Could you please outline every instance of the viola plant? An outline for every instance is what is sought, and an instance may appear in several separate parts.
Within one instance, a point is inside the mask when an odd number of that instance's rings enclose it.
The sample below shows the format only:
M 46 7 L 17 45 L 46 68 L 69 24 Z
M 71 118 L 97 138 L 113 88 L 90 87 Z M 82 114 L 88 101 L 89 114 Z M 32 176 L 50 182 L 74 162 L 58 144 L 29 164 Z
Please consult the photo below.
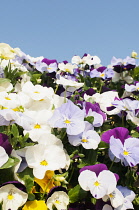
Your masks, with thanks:
M 110 62 L 107 66 L 103 66 L 99 57 L 95 55 L 85 54 L 82 56 L 74 55 L 70 60 L 58 61 L 55 59 L 49 59 L 42 56 L 35 58 L 27 55 L 18 48 L 13 48 L 7 44 L 1 42 L 0 47 L 0 209 L 5 210 L 29 210 L 33 209 L 56 210 L 92 210 L 114 210 L 139 209 L 139 93 L 139 66 L 137 53 L 133 51 L 130 56 L 123 58 L 117 58 L 113 56 Z

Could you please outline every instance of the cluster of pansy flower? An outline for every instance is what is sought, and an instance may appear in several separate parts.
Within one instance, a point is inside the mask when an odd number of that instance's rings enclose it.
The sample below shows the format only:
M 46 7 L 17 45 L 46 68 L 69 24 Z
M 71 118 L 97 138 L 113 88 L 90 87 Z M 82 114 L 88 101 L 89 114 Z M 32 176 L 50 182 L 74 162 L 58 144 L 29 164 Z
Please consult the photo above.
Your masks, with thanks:
M 139 106 L 139 69 L 137 53 L 133 51 L 131 55 L 123 59 L 113 57 L 109 66 L 103 66 L 98 56 L 93 56 L 89 54 L 85 54 L 81 57 L 76 55 L 72 57 L 71 62 L 65 61 L 59 62 L 55 59 L 51 60 L 43 57 L 34 58 L 24 53 L 18 48 L 12 48 L 8 44 L 0 43 L 0 203 L 1 210 L 40 210 L 54 209 L 63 210 L 114 210 L 138 209 L 139 205 Z

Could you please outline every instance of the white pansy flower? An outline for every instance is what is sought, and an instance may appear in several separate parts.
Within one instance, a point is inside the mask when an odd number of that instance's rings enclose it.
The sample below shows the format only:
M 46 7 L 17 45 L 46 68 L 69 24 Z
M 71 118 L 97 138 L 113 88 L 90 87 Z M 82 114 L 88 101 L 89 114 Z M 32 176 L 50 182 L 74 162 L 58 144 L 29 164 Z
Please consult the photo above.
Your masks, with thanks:
M 31 146 L 28 148 L 27 148 L 25 156 L 26 158 L 27 163 L 30 168 L 33 168 L 33 174 L 36 178 L 41 179 L 43 179 L 46 171 L 51 170 L 51 171 L 58 170 L 62 168 L 65 168 L 67 160 L 66 161 L 66 156 L 64 151 L 61 147 L 54 145 L 48 146 L 44 146 L 43 144 L 39 144 L 37 145 Z
M 32 82 L 29 81 L 25 83 L 22 88 L 22 92 L 23 92 L 29 96 L 34 100 L 36 101 L 43 100 L 46 98 L 51 99 L 54 93 L 53 89 L 50 87 L 51 88 L 44 87 L 40 85 L 33 85 Z
M 20 104 L 18 99 L 18 95 L 15 93 L 9 93 L 9 94 L 6 92 L 0 92 L 0 105 L 5 108 L 9 108 L 13 109 L 19 106 Z
M 60 64 L 59 62 L 58 67 L 60 70 L 61 71 L 62 71 L 72 74 L 75 72 L 73 71 L 76 67 L 77 69 L 77 66 L 70 63 L 65 63 L 67 64 L 61 63 Z
M 50 119 L 53 114 L 52 111 L 46 110 L 42 110 L 38 111 L 25 111 L 24 114 L 29 117 L 33 119 L 33 123 L 32 123 L 30 131 L 26 130 L 24 130 L 24 136 L 27 133 L 29 133 L 29 137 L 33 140 L 31 141 L 39 141 L 39 139 L 42 134 L 51 133 L 51 128 L 47 121 L 49 120 L 47 119 Z
M 101 94 L 97 93 L 90 97 L 91 98 L 97 103 L 99 103 L 99 105 L 102 111 L 103 111 L 109 115 L 111 115 L 116 114 L 120 112 L 119 109 L 116 108 L 110 111 L 107 110 L 107 107 L 111 107 L 112 105 L 112 103 L 116 97 L 119 98 L 118 93 L 119 92 L 112 91 L 109 91 L 105 92 Z
M 123 204 L 124 202 L 124 197 L 120 191 L 119 189 L 118 191 L 117 187 L 113 192 L 108 195 L 106 195 L 102 198 L 104 202 L 105 201 L 106 202 L 109 198 L 111 202 L 111 205 L 115 208 L 116 208 Z
M 75 81 L 67 79 L 61 76 L 60 75 L 59 79 L 56 80 L 56 83 L 62 85 L 63 85 L 63 86 L 65 89 L 68 88 L 67 90 L 71 92 L 69 88 L 70 87 L 72 87 L 72 92 L 73 92 L 77 89 L 78 89 L 84 85 L 84 83 L 79 83 Z
M 57 210 L 66 210 L 67 208 L 68 203 L 69 205 L 69 196 L 63 191 L 55 191 L 47 200 L 47 207 L 51 210 L 53 209 L 53 206 L 55 206 Z
M 1 167 L 8 161 L 9 157 L 5 150 L 1 145 L 0 148 L 0 167 Z
M 16 111 L 16 112 L 10 109 L 2 109 L 4 110 L 0 110 L 0 126 L 5 125 L 9 125 L 14 123 L 18 124 L 18 125 L 23 127 L 23 129 L 29 130 L 32 128 L 30 127 L 32 123 L 33 125 L 33 119 L 32 119 L 24 114 L 24 113 Z
M 116 179 L 114 175 L 111 171 L 105 170 L 101 171 L 98 176 L 97 176 L 95 172 L 89 170 L 85 170 L 81 172 L 78 178 L 79 183 L 83 190 L 88 191 L 90 191 L 94 198 L 99 199 L 111 193 L 115 190 L 116 186 Z
M 16 210 L 26 202 L 28 197 L 28 194 L 20 190 L 12 184 L 8 184 L 3 186 L 0 188 L 0 202 L 3 202 L 2 207 L 3 210 L 8 210 L 8 209 L 12 210 Z
M 13 48 L 9 46 L 11 45 L 4 43 L 0 43 L 0 56 L 1 58 L 6 60 L 13 59 L 15 57 L 15 53 Z
M 63 147 L 63 145 L 61 140 L 59 139 L 54 135 L 50 133 L 43 133 L 41 134 L 40 135 L 40 136 L 38 140 L 38 143 L 43 144 L 48 146 L 49 145 L 56 145 L 61 147 L 62 149 Z
M 71 62 L 77 64 L 84 64 L 93 65 L 97 65 L 101 63 L 101 61 L 99 57 L 97 56 L 91 56 L 90 54 L 86 54 L 88 55 L 82 57 L 81 59 L 80 56 L 73 56 Z

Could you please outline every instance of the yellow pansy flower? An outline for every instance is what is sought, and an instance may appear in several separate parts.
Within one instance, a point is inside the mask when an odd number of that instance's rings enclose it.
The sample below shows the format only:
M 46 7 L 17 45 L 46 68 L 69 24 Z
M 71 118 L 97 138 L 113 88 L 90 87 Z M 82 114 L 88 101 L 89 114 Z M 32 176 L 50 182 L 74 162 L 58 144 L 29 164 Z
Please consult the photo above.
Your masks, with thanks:
M 41 187 L 41 192 L 46 192 L 47 194 L 50 190 L 52 188 L 56 186 L 56 182 L 55 184 L 53 177 L 54 175 L 54 171 L 52 171 L 48 170 L 48 172 L 47 170 L 43 179 L 34 178 L 36 179 L 33 180 Z
M 45 203 L 45 201 L 41 200 L 37 201 L 39 200 L 36 200 L 32 201 L 27 201 L 23 208 L 21 209 L 24 210 L 47 210 L 48 209 Z

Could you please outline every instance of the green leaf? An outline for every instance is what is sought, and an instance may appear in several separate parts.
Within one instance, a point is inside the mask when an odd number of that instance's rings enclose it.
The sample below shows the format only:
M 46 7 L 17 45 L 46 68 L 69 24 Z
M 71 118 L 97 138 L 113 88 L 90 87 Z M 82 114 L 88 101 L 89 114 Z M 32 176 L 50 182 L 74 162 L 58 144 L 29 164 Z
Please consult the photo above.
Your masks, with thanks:
M 0 169 L 4 169 L 13 167 L 14 166 L 19 163 L 19 159 L 14 157 L 10 157 L 8 160 Z
M 139 133 L 138 132 L 134 132 L 131 136 L 135 138 L 139 138 Z
M 94 120 L 94 117 L 93 116 L 89 116 L 85 118 L 85 121 L 87 121 L 92 124 Z
M 21 172 L 20 171 L 19 176 L 22 180 L 24 177 L 24 176 L 28 175 L 32 178 L 34 178 L 33 171 L 31 168 L 28 167 L 26 168 Z
M 35 200 L 35 195 L 31 193 L 29 193 L 28 196 L 28 200 L 33 201 Z
M 98 146 L 99 149 L 105 149 L 109 148 L 109 144 L 103 141 L 101 141 Z
M 81 185 L 76 185 L 75 187 L 70 190 L 68 194 L 69 196 L 70 202 L 73 203 L 83 199 L 87 196 L 87 192 L 83 190 L 80 186 Z
M 18 174 L 21 179 L 24 180 L 26 188 L 28 193 L 30 193 L 31 190 L 34 184 L 34 179 L 33 170 L 32 169 L 27 167 L 25 170 Z
M 30 192 L 34 184 L 34 179 L 29 176 L 30 175 L 25 175 L 23 179 L 25 181 L 25 185 L 28 193 Z
M 137 66 L 134 70 L 134 76 L 138 76 L 139 74 L 139 66 Z
M 19 132 L 17 126 L 14 124 L 12 124 L 12 126 L 11 131 L 14 137 L 18 137 L 19 136 Z

